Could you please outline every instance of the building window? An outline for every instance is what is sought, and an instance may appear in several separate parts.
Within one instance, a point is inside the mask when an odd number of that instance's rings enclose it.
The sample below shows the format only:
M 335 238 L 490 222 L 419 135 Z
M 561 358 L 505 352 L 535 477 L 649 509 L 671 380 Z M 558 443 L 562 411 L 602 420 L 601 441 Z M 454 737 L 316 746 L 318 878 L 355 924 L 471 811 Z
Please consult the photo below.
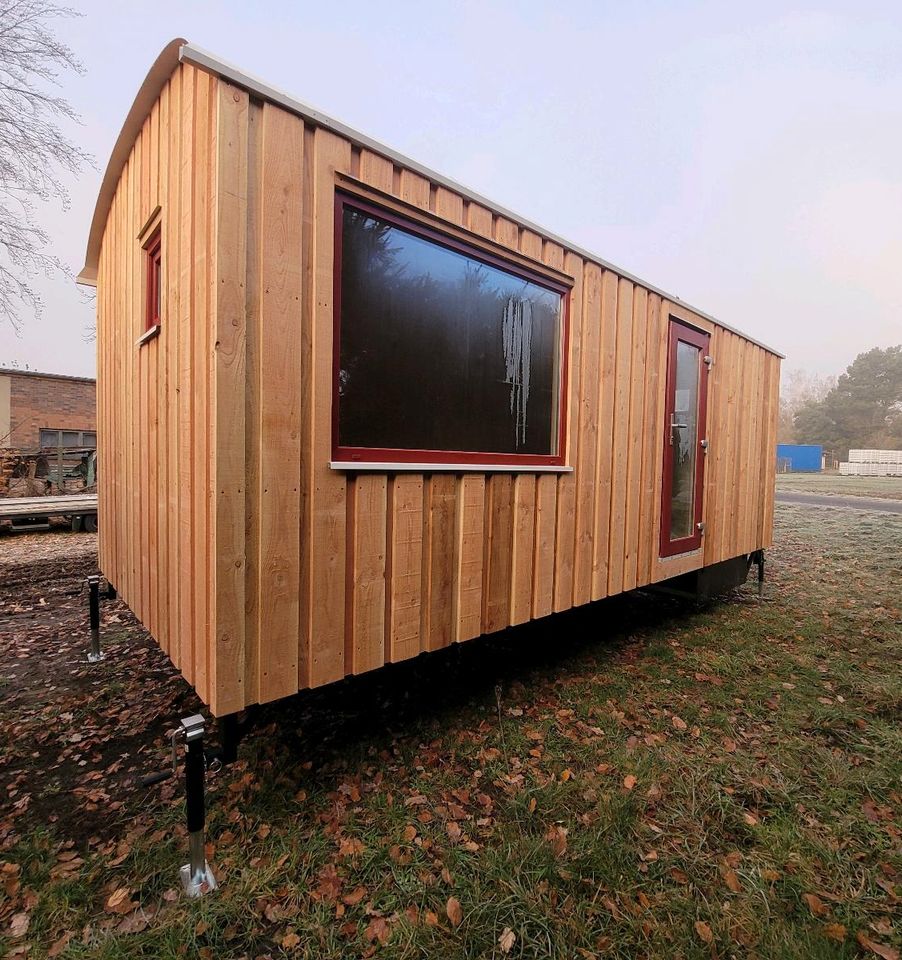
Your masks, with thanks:
M 336 340 L 333 454 L 339 462 L 473 463 L 550 466 L 563 465 L 563 395 L 567 287 L 497 256 L 340 192 L 336 196 Z
M 40 445 L 42 449 L 56 449 L 60 447 L 69 448 L 96 448 L 96 433 L 92 431 L 58 430 L 45 428 L 40 430 Z
M 161 232 L 159 226 L 144 246 L 146 262 L 145 274 L 146 278 L 146 286 L 145 331 L 149 331 L 159 327 L 161 320 L 162 281 L 161 258 Z

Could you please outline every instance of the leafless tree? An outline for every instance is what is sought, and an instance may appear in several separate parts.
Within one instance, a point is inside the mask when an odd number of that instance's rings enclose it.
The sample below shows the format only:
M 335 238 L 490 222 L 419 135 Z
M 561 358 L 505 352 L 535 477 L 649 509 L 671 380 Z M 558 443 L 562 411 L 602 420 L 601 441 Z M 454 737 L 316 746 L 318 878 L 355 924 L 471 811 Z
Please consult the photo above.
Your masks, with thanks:
M 37 221 L 35 203 L 57 200 L 67 209 L 70 198 L 62 180 L 66 173 L 75 173 L 92 158 L 63 133 L 63 123 L 79 119 L 69 103 L 55 92 L 61 76 L 69 71 L 83 73 L 83 67 L 68 46 L 52 34 L 51 25 L 57 19 L 80 15 L 75 11 L 46 0 L 0 0 L 0 319 L 18 329 L 23 313 L 39 314 L 42 303 L 32 281 L 38 274 L 50 275 L 64 268 L 57 258 L 47 251 L 50 237 Z
M 822 401 L 836 385 L 836 376 L 821 375 L 797 368 L 786 371 L 783 376 L 781 386 L 779 419 L 778 426 L 778 442 L 796 443 L 794 419 L 796 414 L 804 406 Z

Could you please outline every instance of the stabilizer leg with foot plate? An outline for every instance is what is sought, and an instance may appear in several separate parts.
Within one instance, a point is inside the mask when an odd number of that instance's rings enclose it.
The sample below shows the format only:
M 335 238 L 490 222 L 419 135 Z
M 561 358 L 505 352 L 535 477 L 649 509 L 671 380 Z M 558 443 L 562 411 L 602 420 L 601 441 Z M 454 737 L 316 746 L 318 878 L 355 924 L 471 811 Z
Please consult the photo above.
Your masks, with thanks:
M 206 763 L 203 744 L 204 730 L 204 718 L 200 715 L 194 715 L 180 721 L 186 743 L 185 778 L 186 800 L 186 814 L 189 843 L 189 863 L 181 866 L 180 873 L 183 889 L 187 896 L 195 898 L 216 889 L 216 881 L 205 857 L 205 808 L 204 785 Z
M 100 610 L 99 606 L 100 596 L 100 577 L 96 575 L 87 577 L 91 644 L 91 648 L 87 658 L 89 663 L 96 663 L 102 661 L 105 656 L 101 650 L 100 643 Z

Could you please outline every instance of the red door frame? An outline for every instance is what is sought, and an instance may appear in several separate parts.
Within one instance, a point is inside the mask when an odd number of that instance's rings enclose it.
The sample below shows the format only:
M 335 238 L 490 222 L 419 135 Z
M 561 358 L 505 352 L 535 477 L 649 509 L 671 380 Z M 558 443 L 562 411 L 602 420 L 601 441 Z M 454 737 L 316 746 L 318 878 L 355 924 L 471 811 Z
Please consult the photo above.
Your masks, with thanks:
M 705 362 L 710 343 L 710 335 L 687 324 L 674 316 L 670 316 L 667 374 L 664 417 L 662 502 L 661 507 L 660 553 L 663 558 L 699 549 L 703 533 L 701 526 L 702 518 L 706 448 L 703 442 L 706 438 L 708 366 Z M 677 344 L 681 341 L 699 349 L 699 374 L 696 467 L 693 520 L 693 535 L 672 541 L 669 534 L 671 524 L 674 445 L 670 442 L 672 417 L 675 406 L 675 389 Z

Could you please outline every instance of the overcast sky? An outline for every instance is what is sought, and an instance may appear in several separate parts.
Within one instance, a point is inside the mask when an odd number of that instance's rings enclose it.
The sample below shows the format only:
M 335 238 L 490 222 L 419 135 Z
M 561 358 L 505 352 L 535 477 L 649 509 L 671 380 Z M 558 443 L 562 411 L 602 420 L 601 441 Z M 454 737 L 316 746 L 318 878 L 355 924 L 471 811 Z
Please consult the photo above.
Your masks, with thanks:
M 74 0 L 84 17 L 60 23 L 60 31 L 87 67 L 84 77 L 66 77 L 62 90 L 85 120 L 75 134 L 99 166 L 73 182 L 71 209 L 42 208 L 57 254 L 78 273 L 101 174 L 127 111 L 151 63 L 168 40 L 179 35 L 577 243 L 787 354 L 785 367 L 837 374 L 862 350 L 902 342 L 902 3 L 830 3 L 474 2 L 209 3 L 160 0 L 143 4 Z M 39 322 L 23 316 L 21 336 L 0 323 L 0 367 L 15 361 L 43 371 L 95 375 L 94 345 L 84 340 L 94 309 L 69 279 L 41 283 L 47 307 Z

